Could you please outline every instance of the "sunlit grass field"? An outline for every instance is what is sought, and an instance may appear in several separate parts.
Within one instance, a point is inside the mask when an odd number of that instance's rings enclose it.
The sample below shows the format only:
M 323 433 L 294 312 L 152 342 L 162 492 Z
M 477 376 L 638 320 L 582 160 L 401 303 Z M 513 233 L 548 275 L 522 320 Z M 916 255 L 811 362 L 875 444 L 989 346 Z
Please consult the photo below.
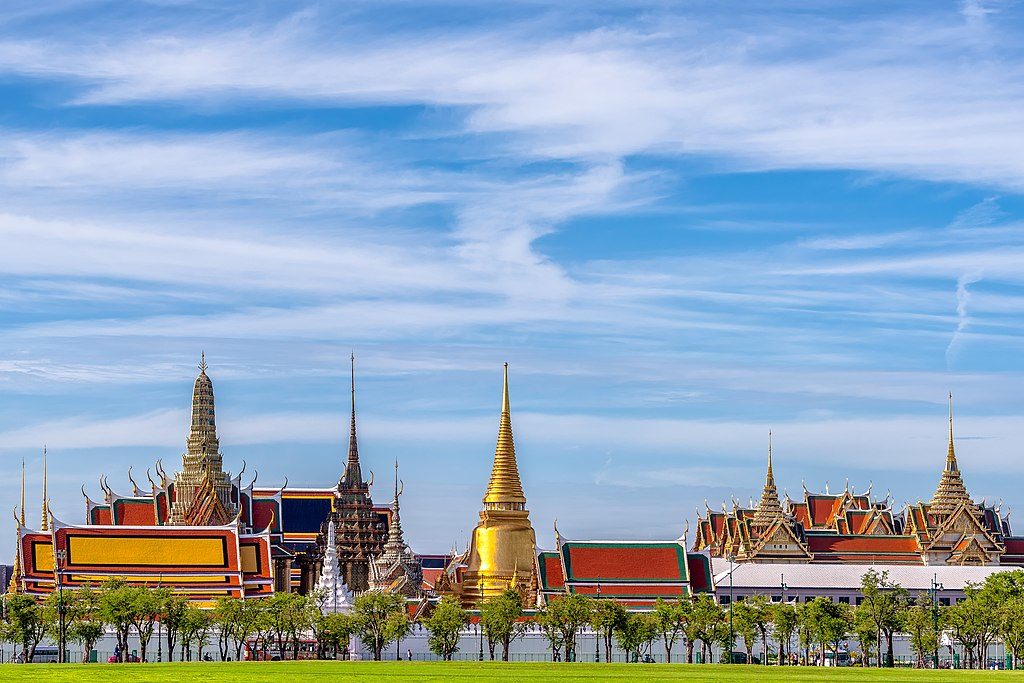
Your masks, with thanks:
M 477 681 L 507 682 L 602 680 L 788 682 L 832 681 L 935 681 L 1007 679 L 1024 682 L 1024 673 L 992 671 L 937 671 L 902 669 L 888 670 L 848 668 L 776 667 L 709 665 L 499 663 L 485 662 L 303 662 L 228 663 L 173 663 L 136 665 L 82 664 L 66 665 L 45 664 L 0 666 L 0 680 L 36 681 L 115 682 L 130 680 L 182 683 L 193 681 L 233 683 L 255 683 L 285 680 L 320 681 Z

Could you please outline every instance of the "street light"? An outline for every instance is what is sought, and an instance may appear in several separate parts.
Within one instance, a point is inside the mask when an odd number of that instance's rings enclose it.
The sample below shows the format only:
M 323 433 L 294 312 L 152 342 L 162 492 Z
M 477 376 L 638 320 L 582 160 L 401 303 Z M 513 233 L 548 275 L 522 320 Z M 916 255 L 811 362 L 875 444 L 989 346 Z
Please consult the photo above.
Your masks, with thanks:
M 158 663 L 162 662 L 162 618 L 158 618 L 157 623 L 158 650 L 157 657 L 157 661 Z M 158 591 L 160 591 L 160 595 L 162 595 L 162 573 L 158 575 Z
M 780 573 L 781 601 L 781 605 L 785 605 L 787 603 L 786 598 L 786 592 L 789 588 L 784 579 L 784 573 Z M 791 650 L 791 642 L 786 642 L 786 648 L 787 652 Z M 778 665 L 781 666 L 783 665 L 782 657 L 780 654 Z M 765 663 L 767 663 L 767 652 L 765 655 Z M 785 608 L 780 606 L 780 610 Z
M 594 628 L 595 642 L 595 663 L 600 663 L 600 652 L 599 648 L 600 642 L 600 638 L 597 627 Z M 601 587 L 600 583 L 597 583 L 596 597 L 599 601 L 601 597 Z
M 58 598 L 58 663 L 66 663 L 65 641 L 66 639 L 66 610 L 63 595 L 62 575 L 64 562 L 67 556 L 67 550 L 62 548 L 55 551 L 54 555 L 56 563 L 56 569 L 55 576 L 57 584 Z
M 936 640 L 935 649 L 933 655 L 933 665 L 936 670 L 939 666 L 938 655 L 939 642 L 940 636 L 939 632 L 938 605 L 938 591 L 944 589 L 944 585 L 937 581 L 937 574 L 934 574 L 931 584 L 933 626 L 935 633 Z
M 479 635 L 479 661 L 483 661 L 484 657 L 483 650 L 483 639 L 482 616 L 482 612 L 481 610 L 479 621 L 478 619 L 477 627 Z
M 734 556 L 731 552 L 728 556 L 730 569 L 729 570 L 729 591 L 730 595 L 729 608 L 729 621 L 730 637 L 728 645 L 729 648 L 727 662 L 733 664 L 734 635 L 733 614 L 734 595 L 733 588 L 733 568 Z

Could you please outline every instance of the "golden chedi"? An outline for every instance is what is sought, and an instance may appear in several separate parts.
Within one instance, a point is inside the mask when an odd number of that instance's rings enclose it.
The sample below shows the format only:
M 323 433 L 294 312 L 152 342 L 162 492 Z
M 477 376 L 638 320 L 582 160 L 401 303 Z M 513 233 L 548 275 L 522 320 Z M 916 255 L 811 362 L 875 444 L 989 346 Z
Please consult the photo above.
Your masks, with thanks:
M 528 605 L 536 601 L 536 543 L 518 470 L 511 423 L 508 383 L 508 364 L 505 363 L 502 407 L 496 449 L 490 478 L 478 522 L 463 560 L 465 567 L 459 591 L 463 605 L 470 608 L 478 606 L 481 601 L 501 594 L 511 586 L 520 591 Z

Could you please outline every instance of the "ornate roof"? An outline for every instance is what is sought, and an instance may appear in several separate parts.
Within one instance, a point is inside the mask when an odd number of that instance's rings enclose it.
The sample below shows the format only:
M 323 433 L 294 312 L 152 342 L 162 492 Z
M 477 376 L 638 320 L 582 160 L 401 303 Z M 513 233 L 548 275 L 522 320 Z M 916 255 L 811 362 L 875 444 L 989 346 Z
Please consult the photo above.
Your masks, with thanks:
M 755 526 L 765 528 L 769 526 L 775 521 L 783 516 L 783 512 L 774 479 L 772 465 L 772 455 L 771 432 L 769 432 L 769 442 L 767 472 L 763 492 L 752 521 Z
M 949 439 L 945 466 L 935 493 L 932 497 L 930 511 L 931 515 L 947 515 L 953 513 L 963 502 L 973 507 L 973 502 L 968 493 L 964 484 L 959 470 L 954 448 L 953 433 L 952 394 L 949 398 Z

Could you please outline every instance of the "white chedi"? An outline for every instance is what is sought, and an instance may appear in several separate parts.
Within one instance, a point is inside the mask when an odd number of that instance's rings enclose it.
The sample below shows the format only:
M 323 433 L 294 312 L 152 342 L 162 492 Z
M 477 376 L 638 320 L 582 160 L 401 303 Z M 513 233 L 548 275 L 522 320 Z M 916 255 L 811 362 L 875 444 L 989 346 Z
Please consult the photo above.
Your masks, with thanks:
M 348 588 L 341 576 L 336 546 L 335 529 L 333 521 L 329 521 L 325 554 L 322 563 L 322 567 L 316 589 L 322 600 L 321 610 L 324 614 L 331 613 L 350 613 L 353 605 L 353 594 Z

